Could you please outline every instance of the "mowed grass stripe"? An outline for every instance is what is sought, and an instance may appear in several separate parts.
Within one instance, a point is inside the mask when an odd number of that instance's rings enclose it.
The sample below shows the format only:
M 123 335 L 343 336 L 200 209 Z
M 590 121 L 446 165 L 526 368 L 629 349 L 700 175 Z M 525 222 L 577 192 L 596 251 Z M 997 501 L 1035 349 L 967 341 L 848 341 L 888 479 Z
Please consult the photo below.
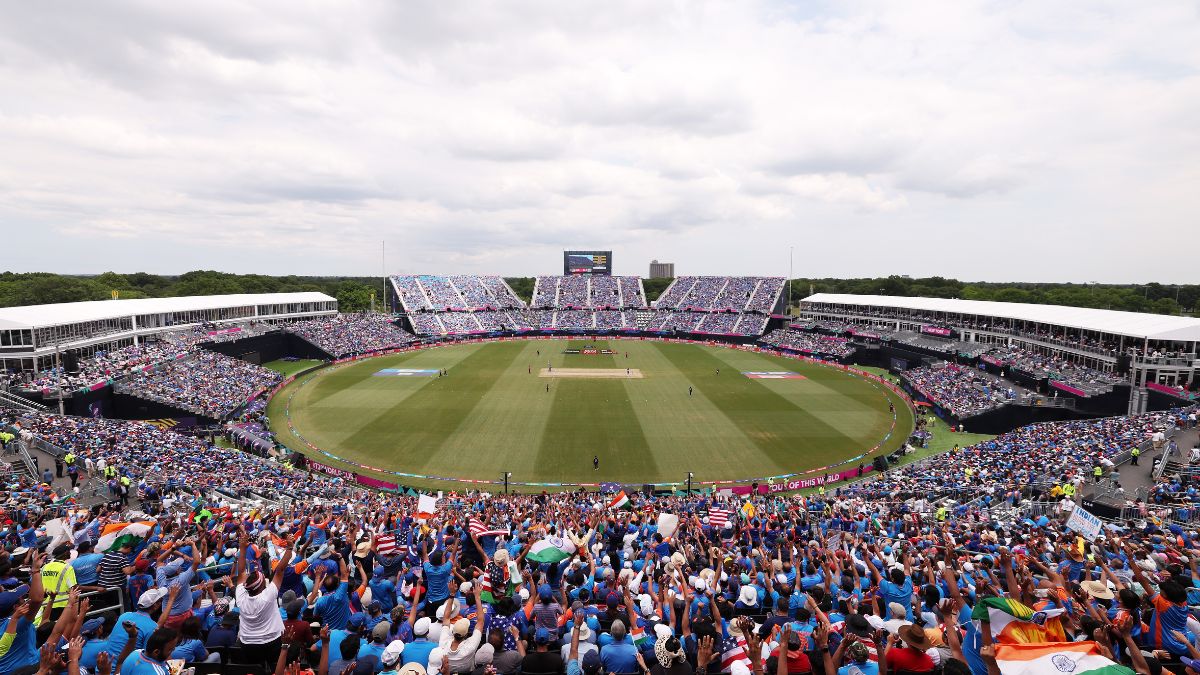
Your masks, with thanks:
M 593 455 L 599 455 L 602 470 L 595 472 L 594 481 L 644 481 L 659 475 L 659 468 L 649 448 L 624 379 L 556 379 L 551 382 L 552 399 L 549 416 L 541 436 L 535 465 L 543 480 L 561 482 L 588 478 L 582 470 L 591 466 Z M 611 355 L 563 355 L 560 350 L 549 359 L 556 367 L 615 368 L 618 361 Z M 580 348 L 587 344 L 600 349 L 608 348 L 609 342 L 572 340 L 566 343 L 567 348 Z
M 687 388 L 694 383 L 652 343 L 642 342 L 631 353 L 630 366 L 652 374 L 641 380 L 627 381 L 626 385 L 651 452 L 666 476 L 661 480 L 684 481 L 688 471 L 693 471 L 695 481 L 749 476 L 747 467 L 771 467 L 763 473 L 775 473 L 783 469 L 753 442 L 706 396 L 702 387 L 695 389 L 691 397 L 687 396 Z
M 791 371 L 806 376 L 806 380 L 752 380 L 757 384 L 770 390 L 797 406 L 815 415 L 819 414 L 821 420 L 860 444 L 874 444 L 890 428 L 890 417 L 886 416 L 887 400 L 882 388 L 877 389 L 857 378 L 835 369 L 756 353 L 723 349 L 712 351 L 713 355 L 728 364 L 736 377 L 745 378 L 742 372 L 767 371 Z
M 439 452 L 426 463 L 425 469 L 431 473 L 478 478 L 494 479 L 496 471 L 488 471 L 484 468 L 499 467 L 527 481 L 536 474 L 537 446 L 550 412 L 544 385 L 548 380 L 538 377 L 539 370 L 547 361 L 536 353 L 543 350 L 544 343 L 526 342 L 520 351 L 454 431 L 446 439 Z
M 374 373 L 386 368 L 449 369 L 478 350 L 479 344 L 469 349 L 447 351 L 439 355 L 432 350 L 376 358 L 331 369 L 303 387 L 292 402 L 293 423 L 300 434 L 317 446 L 343 456 L 371 464 L 381 456 L 375 447 L 360 450 L 352 445 L 342 446 L 363 428 L 402 404 L 405 399 L 437 379 L 433 377 L 374 377 Z
M 362 426 L 342 444 L 348 452 L 353 451 L 356 458 L 364 456 L 386 459 L 415 473 L 422 472 L 426 465 L 435 459 L 444 441 L 471 411 L 500 375 L 524 348 L 520 342 L 483 344 L 449 367 L 447 377 L 430 379 L 426 384 Z M 442 363 L 449 363 L 454 355 L 454 349 L 436 348 L 424 353 L 435 358 L 440 354 Z
M 730 366 L 714 354 L 715 349 L 686 344 L 682 350 L 669 349 L 662 352 L 678 367 L 693 378 L 718 408 L 756 445 L 778 465 L 791 470 L 827 464 L 860 448 L 861 444 L 805 409 L 763 385 L 763 380 L 750 379 L 738 373 L 725 372 L 718 376 L 716 370 Z

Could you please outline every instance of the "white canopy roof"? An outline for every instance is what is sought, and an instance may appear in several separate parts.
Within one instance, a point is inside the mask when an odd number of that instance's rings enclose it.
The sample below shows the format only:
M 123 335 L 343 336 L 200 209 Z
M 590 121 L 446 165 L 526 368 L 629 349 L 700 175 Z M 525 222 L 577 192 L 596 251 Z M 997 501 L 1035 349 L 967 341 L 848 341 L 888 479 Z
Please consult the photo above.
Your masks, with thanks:
M 257 305 L 322 302 L 335 301 L 332 297 L 320 292 L 296 292 L 288 293 L 242 294 L 95 301 L 0 308 L 0 330 L 29 329 L 50 326 L 152 314 L 205 310 Z
M 803 299 L 807 303 L 861 305 L 932 312 L 945 312 L 1034 322 L 1146 339 L 1191 342 L 1200 340 L 1200 318 L 1196 318 L 1065 306 L 935 298 L 819 293 Z

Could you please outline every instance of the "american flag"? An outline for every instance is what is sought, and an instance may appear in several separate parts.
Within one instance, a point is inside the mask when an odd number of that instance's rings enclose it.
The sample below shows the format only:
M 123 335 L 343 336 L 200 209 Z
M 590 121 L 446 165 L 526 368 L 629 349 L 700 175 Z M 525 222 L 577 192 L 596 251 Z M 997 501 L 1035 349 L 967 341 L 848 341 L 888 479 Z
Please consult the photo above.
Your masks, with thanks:
M 733 514 L 732 511 L 725 509 L 711 508 L 709 511 L 709 521 L 710 525 L 716 528 L 724 528 L 728 523 Z
M 508 529 L 489 529 L 482 521 L 472 516 L 469 520 L 469 530 L 472 536 L 477 538 L 485 536 L 494 536 L 509 535 Z
M 746 650 L 747 646 L 743 638 L 730 636 L 721 642 L 721 673 L 730 673 L 735 663 L 740 663 L 749 669 L 753 666 Z
M 407 555 L 407 546 L 398 544 L 394 534 L 381 534 L 376 537 L 376 550 L 382 555 L 390 555 L 394 554 Z

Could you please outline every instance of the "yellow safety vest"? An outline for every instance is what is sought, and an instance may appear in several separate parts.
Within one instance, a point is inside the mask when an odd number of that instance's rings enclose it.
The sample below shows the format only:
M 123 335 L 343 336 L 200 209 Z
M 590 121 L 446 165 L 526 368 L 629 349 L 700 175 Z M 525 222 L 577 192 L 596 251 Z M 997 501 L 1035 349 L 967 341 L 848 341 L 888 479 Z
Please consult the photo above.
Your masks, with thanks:
M 1099 477 L 1103 475 L 1103 468 L 1100 466 L 1096 466 L 1094 469 L 1094 476 Z
M 1073 496 L 1075 492 L 1075 485 L 1068 483 L 1063 486 L 1062 490 L 1065 495 L 1069 496 Z
M 936 514 L 937 520 L 940 522 L 945 522 L 947 515 L 947 510 L 945 506 L 938 507 Z
M 74 569 L 64 562 L 58 561 L 52 561 L 44 565 L 41 571 L 43 588 L 46 593 L 54 592 L 57 594 L 53 602 L 53 608 L 65 608 L 69 600 L 68 594 L 70 589 L 76 585 L 76 579 Z M 60 576 L 62 577 L 60 586 Z
M 64 456 L 64 461 L 68 466 L 74 463 L 76 459 L 75 453 L 69 453 Z

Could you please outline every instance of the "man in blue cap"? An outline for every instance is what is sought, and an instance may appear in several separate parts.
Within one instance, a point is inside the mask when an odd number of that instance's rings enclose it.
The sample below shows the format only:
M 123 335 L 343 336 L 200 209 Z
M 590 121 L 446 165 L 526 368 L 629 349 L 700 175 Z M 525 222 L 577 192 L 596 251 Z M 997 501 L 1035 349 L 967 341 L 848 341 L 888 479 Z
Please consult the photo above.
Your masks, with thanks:
M 96 672 L 97 654 L 106 651 L 107 640 L 103 633 L 104 621 L 103 617 L 94 617 L 84 622 L 80 630 L 80 635 L 85 639 L 80 659 L 80 666 L 90 672 Z

